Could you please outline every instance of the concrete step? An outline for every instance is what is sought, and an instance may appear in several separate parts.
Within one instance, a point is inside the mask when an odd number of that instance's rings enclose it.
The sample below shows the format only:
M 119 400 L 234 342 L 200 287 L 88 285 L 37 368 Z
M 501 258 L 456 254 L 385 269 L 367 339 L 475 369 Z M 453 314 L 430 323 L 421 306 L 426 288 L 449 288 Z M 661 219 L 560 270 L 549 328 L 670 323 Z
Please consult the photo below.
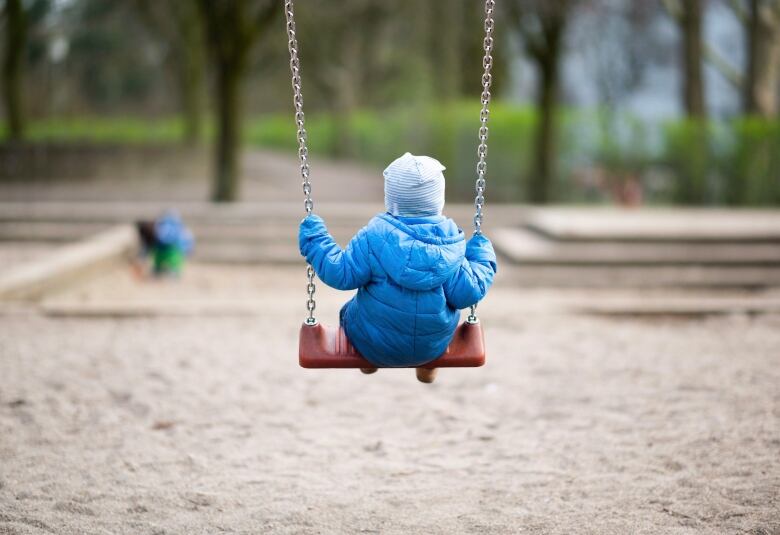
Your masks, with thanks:
M 51 245 L 47 244 L 24 242 L 2 242 L 0 245 L 0 272 L 3 272 L 16 266 L 47 255 L 51 253 L 52 249 Z
M 58 243 L 78 241 L 108 228 L 112 224 L 103 222 L 90 222 L 48 221 L 15 221 L 9 222 L 0 222 L 0 241 L 17 241 L 51 243 Z
M 262 222 L 273 224 L 280 222 L 299 222 L 305 214 L 302 203 L 244 203 L 222 204 L 165 201 L 155 202 L 41 202 L 22 203 L 12 202 L 0 202 L 0 221 L 96 222 L 103 223 L 132 222 L 139 219 L 151 219 L 169 209 L 175 209 L 185 220 L 209 223 L 228 223 L 245 224 L 249 221 Z M 317 214 L 345 221 L 364 222 L 383 208 L 377 204 L 362 204 L 330 203 L 326 206 L 317 207 Z
M 664 317 L 671 316 L 703 316 L 733 314 L 775 314 L 780 313 L 780 298 L 776 296 L 772 297 L 758 296 L 737 298 L 713 295 L 705 297 L 698 296 L 694 298 L 681 296 L 674 296 L 613 299 L 574 305 L 572 309 L 581 313 L 611 316 L 641 316 L 645 317 L 658 316 Z
M 46 254 L 33 258 L 28 262 L 20 263 L 8 270 L 0 272 L 0 299 L 34 299 L 52 290 L 106 271 L 118 265 L 124 265 L 134 255 L 138 245 L 137 233 L 131 225 L 119 225 L 95 235 L 87 239 L 57 248 Z
M 143 202 L 64 202 L 26 203 L 0 202 L 0 241 L 25 241 L 47 243 L 61 243 L 81 239 L 116 224 L 132 223 L 142 219 L 152 219 L 174 204 L 162 202 L 157 203 Z M 239 203 L 227 205 L 216 205 L 208 203 L 175 203 L 177 210 L 194 232 L 198 245 L 213 242 L 233 244 L 236 249 L 242 244 L 246 245 L 296 241 L 298 227 L 303 215 L 301 203 Z M 328 203 L 316 212 L 325 218 L 328 227 L 339 243 L 344 244 L 383 207 L 377 204 L 364 204 Z M 517 224 L 522 218 L 523 211 L 517 207 L 503 206 L 487 212 L 488 230 L 500 224 Z M 470 228 L 473 208 L 469 205 L 450 205 L 447 213 L 466 229 Z
M 528 314 L 561 313 L 572 313 L 602 316 L 627 317 L 668 317 L 672 316 L 699 317 L 718 315 L 780 314 L 780 298 L 739 298 L 714 296 L 706 298 L 661 298 L 649 299 L 638 296 L 625 298 L 612 298 L 589 304 L 584 299 L 570 298 L 543 301 L 527 299 L 514 308 L 513 313 Z M 234 316 L 239 317 L 267 315 L 269 310 L 278 309 L 278 302 L 272 299 L 208 299 L 177 301 L 156 298 L 127 301 L 101 299 L 85 302 L 70 300 L 49 301 L 42 303 L 40 310 L 45 314 L 56 317 L 90 317 L 107 318 L 170 316 Z
M 137 279 L 126 266 L 67 290 L 45 296 L 40 305 L 44 313 L 59 316 L 88 316 L 221 315 L 271 315 L 280 313 L 303 314 L 305 279 L 303 267 L 206 265 L 195 262 L 187 266 L 181 278 L 167 283 Z M 624 288 L 604 287 L 538 288 L 518 287 L 505 269 L 487 299 L 480 307 L 480 314 L 488 327 L 505 321 L 520 322 L 530 315 L 562 312 L 618 316 L 703 316 L 717 314 L 776 314 L 780 312 L 780 289 L 724 289 L 716 291 L 700 288 Z M 325 321 L 333 321 L 346 295 L 319 285 L 317 291 L 319 317 Z M 290 294 L 292 298 L 279 299 L 280 292 Z
M 696 266 L 569 266 L 513 265 L 501 263 L 498 277 L 511 280 L 514 285 L 525 287 L 642 288 L 662 288 L 667 287 L 690 288 L 760 288 L 780 286 L 780 267 L 752 267 L 736 266 L 730 267 Z M 303 260 L 295 247 L 288 244 L 268 245 L 249 248 L 240 244 L 204 244 L 195 251 L 194 260 L 201 263 L 216 265 L 252 265 L 261 266 L 275 264 L 303 266 Z
M 0 241 L 58 243 L 79 240 L 106 229 L 112 225 L 105 222 L 39 221 L 0 221 Z M 209 224 L 200 221 L 190 225 L 198 243 L 217 242 L 237 243 L 296 242 L 298 230 L 298 221 L 291 221 L 284 225 L 267 225 L 258 223 L 248 224 L 232 224 L 221 222 Z M 334 225 L 329 225 L 329 229 L 336 239 L 345 243 L 359 230 L 360 226 L 341 223 L 337 221 Z
M 175 208 L 187 222 L 217 223 L 243 225 L 252 223 L 272 226 L 292 224 L 297 225 L 304 215 L 302 202 L 244 202 L 228 204 L 220 204 L 193 202 L 156 201 L 147 202 L 0 202 L 0 222 L 28 222 L 32 221 L 102 223 L 124 223 L 153 218 L 167 209 Z M 381 203 L 346 203 L 328 202 L 315 205 L 315 213 L 325 218 L 328 223 L 335 222 L 359 228 L 375 215 L 385 210 Z M 485 228 L 523 222 L 527 208 L 519 205 L 495 205 L 485 209 Z M 447 204 L 446 214 L 453 218 L 465 229 L 471 228 L 474 207 L 469 204 Z
M 517 228 L 500 228 L 491 233 L 496 250 L 511 261 L 520 264 L 559 265 L 659 265 L 768 266 L 780 265 L 780 243 L 732 242 L 713 243 L 705 241 L 698 243 L 655 242 L 644 241 L 630 242 L 580 242 L 551 240 L 529 229 Z
M 191 227 L 198 243 L 214 243 L 251 244 L 288 243 L 297 248 L 298 230 L 298 220 L 284 226 L 259 224 L 249 225 L 227 225 L 218 223 L 212 224 L 194 223 Z M 364 223 L 358 224 L 345 223 L 338 220 L 328 226 L 328 230 L 338 242 L 344 245 L 354 236 Z
M 531 209 L 527 215 L 527 226 L 548 237 L 563 241 L 672 241 L 676 242 L 769 241 L 780 242 L 780 211 L 752 209 L 668 208 L 623 209 L 608 207 L 600 208 L 552 207 Z
M 291 264 L 304 262 L 297 248 L 297 242 L 273 242 L 258 243 L 234 242 L 208 242 L 198 244 L 193 254 L 193 258 L 199 262 L 214 264 Z
M 731 288 L 752 289 L 780 286 L 780 267 L 758 267 L 656 266 L 575 266 L 507 265 L 500 265 L 497 277 L 510 279 L 514 285 L 523 287 L 586 288 L 658 288 L 727 289 Z

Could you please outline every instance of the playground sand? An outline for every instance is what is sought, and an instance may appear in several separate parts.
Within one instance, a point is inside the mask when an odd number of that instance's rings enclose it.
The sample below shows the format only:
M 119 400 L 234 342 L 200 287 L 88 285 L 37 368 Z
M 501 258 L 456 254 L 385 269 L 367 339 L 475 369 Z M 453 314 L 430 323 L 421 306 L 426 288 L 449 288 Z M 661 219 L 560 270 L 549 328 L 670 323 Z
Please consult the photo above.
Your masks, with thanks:
M 0 534 L 82 533 L 183 534 L 243 533 L 306 534 L 442 534 L 467 533 L 576 534 L 779 534 L 780 523 L 780 317 L 769 315 L 646 320 L 597 318 L 544 311 L 535 314 L 519 313 L 515 301 L 523 293 L 498 286 L 482 310 L 489 350 L 488 366 L 477 370 L 443 370 L 433 386 L 415 382 L 413 370 L 383 370 L 369 377 L 354 371 L 308 371 L 296 367 L 296 336 L 301 317 L 302 275 L 300 269 L 281 272 L 274 284 L 234 281 L 266 299 L 248 315 L 222 312 L 160 317 L 48 317 L 35 310 L 0 308 Z M 343 295 L 323 293 L 320 309 L 334 316 Z M 122 284 L 103 283 L 120 289 L 111 301 L 121 309 Z M 71 294 L 87 304 L 93 298 L 87 290 Z

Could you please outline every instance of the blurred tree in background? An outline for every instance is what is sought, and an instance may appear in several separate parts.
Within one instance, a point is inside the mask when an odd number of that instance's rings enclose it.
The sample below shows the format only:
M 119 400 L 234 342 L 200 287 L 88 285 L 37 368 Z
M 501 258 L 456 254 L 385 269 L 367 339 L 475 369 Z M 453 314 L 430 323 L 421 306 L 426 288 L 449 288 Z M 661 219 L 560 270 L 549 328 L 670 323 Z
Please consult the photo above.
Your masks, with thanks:
M 504 0 L 498 3 L 493 68 L 490 171 L 491 194 L 508 201 L 730 204 L 780 203 L 780 136 L 777 124 L 780 89 L 780 0 Z M 213 199 L 238 199 L 240 143 L 291 151 L 295 149 L 286 38 L 279 0 L 0 0 L 4 114 L 0 127 L 6 139 L 68 143 L 181 143 L 198 148 L 200 139 L 214 144 Z M 471 0 L 342 0 L 299 1 L 296 12 L 311 149 L 315 153 L 382 164 L 406 150 L 436 155 L 448 166 L 448 194 L 465 201 L 473 188 L 481 68 L 484 3 Z M 206 93 L 212 93 L 213 114 L 207 114 Z
M 508 5 L 512 27 L 520 34 L 528 55 L 533 61 L 538 74 L 538 83 L 536 91 L 537 107 L 539 114 L 537 130 L 535 136 L 535 162 L 529 181 L 529 201 L 537 203 L 545 203 L 549 201 L 551 186 L 555 172 L 554 167 L 555 162 L 557 133 L 556 128 L 556 117 L 560 87 L 560 72 L 564 49 L 564 37 L 568 19 L 575 0 L 510 0 Z
M 382 36 L 388 31 L 387 22 L 392 6 L 384 3 L 368 2 L 361 0 L 346 0 L 339 3 L 339 9 L 334 9 L 330 0 L 314 0 L 301 5 L 297 11 L 302 55 L 305 59 L 302 66 L 306 95 L 316 95 L 326 103 L 327 109 L 333 112 L 336 122 L 334 126 L 334 142 L 337 156 L 348 156 L 354 154 L 354 139 L 350 134 L 349 123 L 355 111 L 371 102 L 371 95 L 388 81 L 385 74 L 387 55 L 395 53 L 383 47 Z M 397 73 L 400 78 L 406 73 Z
M 687 117 L 698 119 L 705 118 L 707 114 L 706 109 L 703 70 L 703 4 L 703 0 L 664 0 L 667 9 L 678 23 L 682 37 L 681 41 L 682 73 L 682 98 Z
M 206 50 L 199 10 L 192 0 L 177 1 L 143 0 L 136 0 L 137 10 L 149 29 L 165 44 L 164 64 L 167 72 L 173 76 L 178 93 L 179 107 L 183 122 L 183 138 L 186 143 L 192 145 L 199 141 L 203 134 L 203 111 L 205 91 L 205 61 Z
M 21 0 L 6 0 L 3 12 L 4 31 L 6 35 L 5 54 L 3 65 L 3 88 L 9 135 L 12 140 L 18 140 L 22 138 L 24 130 L 24 125 L 22 97 L 22 66 L 25 47 L 27 27 L 27 18 L 23 8 Z
M 107 113 L 120 106 L 127 105 L 132 109 L 145 103 L 150 106 L 149 112 L 153 113 L 160 106 L 148 99 L 154 95 L 157 78 L 166 78 L 163 66 L 161 48 L 150 41 L 148 29 L 137 16 L 137 11 L 132 3 L 113 0 L 85 0 L 73 4 L 67 23 L 72 28 L 68 54 L 71 59 L 69 69 L 75 85 L 71 90 L 78 96 L 77 108 Z
M 209 49 L 214 73 L 215 101 L 217 128 L 214 187 L 212 197 L 214 201 L 232 201 L 237 198 L 240 172 L 238 158 L 242 125 L 242 86 L 253 45 L 272 23 L 277 13 L 281 12 L 282 0 L 266 0 L 258 3 L 248 0 L 199 0 L 198 4 L 208 38 Z
M 780 110 L 778 106 L 778 87 L 780 83 L 780 0 L 748 0 L 746 10 L 739 0 L 734 0 L 732 4 L 737 15 L 746 26 L 746 44 L 748 59 L 743 88 L 744 109 L 746 113 L 767 117 L 776 116 Z
M 346 0 L 339 3 L 340 9 L 332 9 L 332 0 L 312 0 L 299 4 L 296 14 L 308 105 L 340 114 L 346 123 L 354 110 L 367 107 L 382 108 L 401 105 L 416 107 L 425 106 L 433 102 L 447 102 L 469 97 L 478 98 L 481 91 L 480 78 L 482 73 L 483 5 L 472 0 L 432 0 L 425 2 L 402 0 L 390 3 L 364 0 Z M 500 92 L 505 81 L 507 58 L 501 46 L 494 53 L 494 91 Z M 345 140 L 344 154 L 350 154 L 349 141 Z
M 746 45 L 748 60 L 742 88 L 745 113 L 765 117 L 775 117 L 780 111 L 778 104 L 780 97 L 779 83 L 780 77 L 780 0 L 747 0 L 747 7 L 738 0 L 733 0 L 732 5 L 737 16 L 745 26 Z
M 695 203 L 704 202 L 707 196 L 709 171 L 707 163 L 710 158 L 705 95 L 705 88 L 703 72 L 704 47 L 703 32 L 703 0 L 664 0 L 668 12 L 676 20 L 681 34 L 682 102 L 688 121 L 681 130 L 686 146 L 690 152 L 690 158 L 686 158 L 677 187 L 677 196 L 683 203 Z
M 704 38 L 703 49 L 706 58 L 742 96 L 742 109 L 745 114 L 766 117 L 774 117 L 778 112 L 778 106 L 780 78 L 780 0 L 729 0 L 728 5 L 734 15 L 743 27 L 746 59 L 743 72 L 730 62 Z M 667 8 L 678 16 L 679 8 L 667 1 Z
M 26 108 L 23 96 L 25 92 L 24 82 L 25 68 L 28 64 L 37 64 L 41 56 L 41 39 L 36 33 L 42 21 L 50 9 L 51 0 L 36 0 L 25 2 L 21 0 L 6 0 L 0 13 L 0 27 L 5 35 L 3 58 L 3 75 L 2 88 L 4 105 L 8 126 L 8 136 L 11 140 L 18 141 L 24 137 Z

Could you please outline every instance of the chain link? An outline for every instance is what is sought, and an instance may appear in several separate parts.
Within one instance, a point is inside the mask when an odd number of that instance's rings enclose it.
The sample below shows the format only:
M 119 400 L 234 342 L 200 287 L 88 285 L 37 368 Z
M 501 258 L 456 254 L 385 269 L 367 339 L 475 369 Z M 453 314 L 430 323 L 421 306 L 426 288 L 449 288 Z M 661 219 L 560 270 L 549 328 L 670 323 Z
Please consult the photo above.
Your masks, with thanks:
M 287 31 L 294 105 L 297 130 L 298 152 L 304 197 L 304 207 L 307 215 L 312 213 L 313 207 L 313 202 L 311 194 L 310 172 L 308 160 L 307 133 L 305 126 L 305 117 L 303 109 L 302 83 L 300 75 L 300 64 L 293 7 L 293 0 L 285 0 L 286 27 Z
M 492 82 L 492 76 L 491 72 L 493 63 L 492 52 L 494 43 L 493 39 L 495 0 L 485 0 L 485 17 L 484 26 L 485 36 L 483 40 L 484 55 L 482 64 L 484 71 L 481 79 L 482 89 L 480 100 L 482 106 L 480 112 L 480 125 L 478 133 L 479 143 L 477 149 L 478 162 L 476 167 L 477 175 L 475 186 L 476 195 L 474 203 L 475 213 L 473 220 L 474 226 L 474 234 L 478 235 L 482 233 L 481 229 L 483 217 L 483 209 L 485 202 L 484 192 L 486 187 L 487 151 L 489 108 L 491 97 L 490 89 Z M 467 318 L 468 323 L 478 323 L 476 312 L 477 304 L 470 306 L 470 312 Z
M 298 153 L 304 198 L 304 208 L 307 216 L 311 214 L 314 206 L 310 180 L 310 170 L 308 160 L 307 133 L 305 126 L 305 118 L 303 108 L 302 83 L 300 73 L 300 62 L 298 52 L 298 44 L 295 25 L 293 0 L 285 0 L 285 6 L 286 26 L 290 59 L 291 80 L 293 91 L 293 100 L 295 112 L 295 120 L 297 128 Z M 306 304 L 308 315 L 305 321 L 307 325 L 315 325 L 317 321 L 314 315 L 316 304 L 314 297 L 316 287 L 314 281 L 315 274 L 311 265 L 307 264 L 306 268 L 307 280 L 307 292 L 308 296 Z
M 483 216 L 483 209 L 485 201 L 484 195 L 486 184 L 485 176 L 487 167 L 486 159 L 487 155 L 488 124 L 491 95 L 490 89 L 492 82 L 491 72 L 493 63 L 492 53 L 493 47 L 493 41 L 495 0 L 485 0 L 485 19 L 484 24 L 485 36 L 483 41 L 484 55 L 482 64 L 484 71 L 481 79 L 482 91 L 480 100 L 482 105 L 480 113 L 480 125 L 478 133 L 479 144 L 477 149 L 478 161 L 476 168 L 477 176 L 475 187 L 476 192 L 475 201 L 474 230 L 475 234 L 481 234 L 481 228 Z
M 316 307 L 314 296 L 316 288 L 314 282 L 314 277 L 315 275 L 313 267 L 308 263 L 306 267 L 307 281 L 307 290 L 308 298 L 306 304 L 308 315 L 306 322 L 309 325 L 315 325 L 317 321 L 314 316 L 314 312 Z

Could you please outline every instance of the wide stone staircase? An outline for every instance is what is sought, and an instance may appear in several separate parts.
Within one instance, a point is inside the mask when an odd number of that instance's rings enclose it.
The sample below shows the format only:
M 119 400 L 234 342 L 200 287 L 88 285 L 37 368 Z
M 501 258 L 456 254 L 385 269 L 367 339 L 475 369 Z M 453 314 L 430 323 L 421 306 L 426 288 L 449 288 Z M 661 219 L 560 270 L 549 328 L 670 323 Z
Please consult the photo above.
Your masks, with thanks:
M 490 236 L 501 259 L 501 273 L 520 286 L 587 287 L 633 287 L 758 288 L 780 286 L 780 212 L 755 210 L 644 209 L 624 210 L 609 208 L 539 208 L 494 204 L 486 211 L 485 232 Z M 302 264 L 297 251 L 297 226 L 303 214 L 301 203 L 256 203 L 217 205 L 202 203 L 176 203 L 175 207 L 195 233 L 197 243 L 194 258 L 198 262 L 228 264 Z M 152 218 L 174 205 L 148 202 L 64 202 L 10 203 L 0 203 L 0 251 L 20 246 L 46 248 L 82 239 L 117 224 Z M 381 205 L 327 203 L 318 213 L 324 217 L 335 237 L 343 244 L 373 215 L 382 209 Z M 471 226 L 472 206 L 451 205 L 446 212 L 467 230 Z

